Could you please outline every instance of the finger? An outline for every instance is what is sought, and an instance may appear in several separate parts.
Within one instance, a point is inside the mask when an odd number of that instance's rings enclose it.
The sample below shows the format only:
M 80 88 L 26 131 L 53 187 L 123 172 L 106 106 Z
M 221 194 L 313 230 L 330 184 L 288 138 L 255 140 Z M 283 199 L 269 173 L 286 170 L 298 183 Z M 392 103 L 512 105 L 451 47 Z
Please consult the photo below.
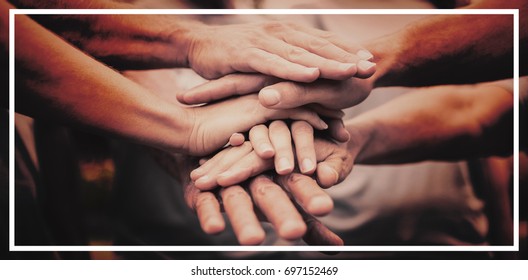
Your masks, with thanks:
M 304 220 L 307 225 L 307 231 L 303 238 L 306 243 L 310 245 L 318 245 L 322 246 L 326 245 L 333 246 L 344 246 L 344 241 L 340 237 L 329 229 L 319 221 L 315 218 L 310 216 L 303 216 Z
M 262 107 L 267 110 L 267 114 L 266 119 L 269 120 L 292 119 L 293 120 L 302 120 L 306 121 L 316 129 L 320 130 L 324 130 L 328 128 L 328 124 L 316 113 L 306 108 L 296 108 L 284 110 L 269 109 Z
M 344 117 L 345 113 L 340 109 L 332 109 L 316 103 L 312 103 L 308 105 L 305 107 L 313 111 L 319 115 L 327 118 L 336 119 L 340 119 Z
M 280 109 L 296 108 L 311 103 L 319 103 L 323 102 L 332 96 L 330 90 L 339 90 L 339 88 L 334 89 L 334 86 L 327 86 L 327 84 L 308 84 L 289 82 L 282 82 L 263 88 L 259 93 L 259 102 L 267 108 Z
M 360 78 L 367 78 L 371 76 L 375 73 L 376 69 L 376 63 L 366 60 L 362 60 L 357 63 L 357 74 L 356 76 Z
M 341 159 L 337 158 L 331 158 L 333 159 L 328 159 L 323 162 L 318 163 L 316 173 L 317 180 L 320 186 L 324 188 L 328 188 L 333 186 L 337 184 L 344 179 L 337 170 L 341 170 L 344 168 L 340 166 L 344 163 Z
M 274 226 L 279 236 L 285 239 L 290 240 L 296 239 L 301 237 L 305 234 L 306 226 L 303 221 L 302 218 L 289 198 L 282 188 L 274 183 L 268 178 L 265 176 L 257 176 L 250 184 L 250 191 L 256 205 L 266 217 L 270 223 Z
M 252 151 L 251 143 L 245 142 L 241 146 L 228 148 L 226 152 L 222 154 L 219 158 L 215 160 L 215 157 L 207 162 L 199 168 L 194 170 L 204 175 L 194 181 L 196 188 L 203 190 L 208 190 L 212 189 L 217 186 L 216 182 L 219 174 L 223 172 L 233 165 L 236 162 Z
M 327 39 L 304 32 L 291 32 L 288 36 L 284 36 L 283 39 L 287 42 L 293 45 L 301 47 L 312 53 L 319 55 L 325 58 L 332 59 L 336 61 L 349 63 L 352 62 L 356 62 L 361 58 L 354 52 L 350 52 L 338 46 Z M 350 47 L 347 48 L 351 49 Z
M 336 80 L 341 80 L 349 78 L 353 76 L 357 73 L 357 66 L 355 62 L 351 63 L 352 61 L 345 63 L 324 57 L 316 53 L 314 53 L 304 48 L 304 46 L 296 46 L 291 44 L 287 41 L 295 41 L 292 39 L 284 39 L 289 43 L 279 40 L 273 40 L 265 41 L 264 49 L 270 53 L 277 54 L 283 58 L 294 63 L 308 67 L 318 68 L 320 72 L 320 77 Z M 293 31 L 292 36 L 299 37 L 313 37 L 313 36 Z M 296 42 L 304 39 L 297 39 Z M 359 60 L 357 56 L 355 60 Z M 351 56 L 355 56 L 355 55 L 350 54 Z
M 237 185 L 221 189 L 220 193 L 226 213 L 230 221 L 238 241 L 242 245 L 256 245 L 261 243 L 265 237 L 265 233 L 260 224 L 254 212 L 253 205 L 250 197 L 246 191 L 240 186 Z
M 233 146 L 238 146 L 242 145 L 245 141 L 245 137 L 243 134 L 239 133 L 233 133 L 230 138 L 228 144 L 228 145 Z
M 252 128 L 249 133 L 249 139 L 257 155 L 264 159 L 272 158 L 274 156 L 275 152 L 272 145 L 268 135 L 269 132 L 267 127 L 264 125 L 257 125 Z
M 289 25 L 298 31 L 302 31 L 325 40 L 347 52 L 350 55 L 343 55 L 341 58 L 337 57 L 329 57 L 342 62 L 352 62 L 357 64 L 357 72 L 356 76 L 362 78 L 367 78 L 373 75 L 375 71 L 375 64 L 369 62 L 375 57 L 370 52 L 356 43 L 346 39 L 331 32 L 321 30 L 301 25 L 293 24 Z
M 327 121 L 329 125 L 329 129 L 328 130 L 331 138 L 335 140 L 343 143 L 347 142 L 350 138 L 350 135 L 347 129 L 346 129 L 342 119 L 338 118 L 339 119 L 331 119 Z
M 287 80 L 290 80 L 300 82 L 312 82 L 321 76 L 318 68 L 308 67 L 291 62 L 275 54 L 270 53 L 260 49 L 252 48 L 246 55 L 248 59 L 241 59 L 242 63 L 233 66 L 234 69 L 241 72 L 258 72 L 264 74 L 269 75 Z
M 308 26 L 291 23 L 290 25 L 293 29 L 304 32 L 327 41 L 349 54 L 355 54 L 362 59 L 368 60 L 372 58 L 372 54 L 367 50 L 356 43 L 350 40 L 348 40 L 334 33 L 328 31 L 312 28 Z M 342 55 L 341 57 L 330 57 L 343 62 L 354 62 L 355 57 L 353 56 Z M 339 54 L 338 51 L 334 53 Z M 364 51 L 360 53 L 360 51 Z
M 300 204 L 305 211 L 313 215 L 320 216 L 325 215 L 331 212 L 334 206 L 333 201 L 329 195 L 321 189 L 317 182 L 310 177 L 299 173 L 292 173 L 292 174 L 278 177 L 278 182 L 290 192 L 295 200 Z
M 237 95 L 243 95 L 258 92 L 261 88 L 279 81 L 276 77 L 274 77 L 258 74 L 243 73 L 245 74 L 233 74 L 227 75 L 216 80 L 213 80 L 195 87 L 188 91 L 179 93 L 177 96 L 178 101 L 184 104 L 196 104 L 207 103 L 232 96 Z
M 368 51 L 365 49 L 360 49 L 360 50 L 356 52 L 356 55 L 362 60 L 370 61 L 374 58 L 373 54 Z
M 291 126 L 291 134 L 294 141 L 296 154 L 298 162 L 299 168 L 303 174 L 311 174 L 315 171 L 316 165 L 316 159 L 314 143 L 314 133 L 313 129 L 311 125 L 304 121 L 294 121 Z
M 221 213 L 220 205 L 217 199 L 213 193 L 209 192 L 199 192 L 195 200 L 195 209 L 202 229 L 205 233 L 210 234 L 217 234 L 225 229 L 225 222 Z
M 207 159 L 202 159 L 199 161 L 200 165 L 199 167 L 190 172 L 190 177 L 193 182 L 199 179 L 199 178 L 208 174 L 209 170 L 213 168 L 214 164 L 219 162 L 224 156 L 228 154 L 229 150 L 233 148 L 229 147 L 224 149 L 215 155 L 211 158 Z
M 287 126 L 284 122 L 279 120 L 280 121 L 274 121 L 270 124 L 269 129 L 269 133 L 270 139 L 275 151 L 275 155 L 274 160 L 275 168 L 277 173 L 282 175 L 291 173 L 294 168 L 294 157 L 292 147 L 292 140 L 290 132 Z
M 243 158 L 237 162 L 226 171 L 218 175 L 217 184 L 221 186 L 230 186 L 244 181 L 252 177 L 262 173 L 273 168 L 273 159 L 263 159 L 256 154 L 255 152 L 251 152 Z

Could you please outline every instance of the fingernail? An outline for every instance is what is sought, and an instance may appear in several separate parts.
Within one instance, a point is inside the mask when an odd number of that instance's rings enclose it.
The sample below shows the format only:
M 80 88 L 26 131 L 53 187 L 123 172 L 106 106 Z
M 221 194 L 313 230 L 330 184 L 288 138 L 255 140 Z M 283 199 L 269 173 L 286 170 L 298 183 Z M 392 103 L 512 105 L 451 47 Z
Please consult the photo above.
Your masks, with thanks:
M 260 101 L 266 106 L 272 106 L 278 104 L 280 101 L 280 94 L 277 90 L 271 89 L 264 89 L 260 91 L 259 96 Z
M 193 180 L 195 180 L 201 176 L 203 172 L 202 171 L 200 168 L 198 168 L 194 170 L 190 173 L 190 178 Z
M 356 68 L 356 64 L 352 63 L 341 63 L 339 67 L 340 70 L 346 72 L 346 71 L 350 71 L 352 68 Z
M 305 173 L 309 172 L 313 170 L 315 166 L 313 162 L 309 159 L 304 159 L 302 162 L 301 168 L 303 173 Z
M 211 178 L 207 175 L 201 177 L 197 180 L 196 180 L 195 185 L 197 188 L 204 187 L 202 186 L 207 185 L 207 183 L 210 179 Z
M 334 176 L 334 180 L 333 182 L 337 183 L 339 179 L 339 175 L 337 171 L 332 168 L 329 169 L 332 171 L 332 172 Z
M 360 59 L 365 60 L 369 60 L 373 58 L 373 54 L 366 50 L 361 50 L 357 52 L 357 55 Z
M 274 153 L 274 151 L 270 144 L 264 143 L 259 146 L 260 153 L 261 151 L 262 156 L 268 157 L 272 157 Z
M 277 165 L 277 173 L 281 174 L 282 175 L 288 173 L 292 168 L 288 159 L 286 158 L 280 158 Z
M 313 68 L 306 68 L 307 70 L 306 69 L 307 74 L 313 75 L 318 74 L 319 70 L 320 69 L 315 67 Z
M 320 122 L 321 129 L 324 130 L 328 129 L 328 127 L 329 127 L 327 123 L 322 120 L 318 121 Z
M 360 70 L 367 71 L 369 70 L 376 65 L 376 64 L 369 61 L 363 60 L 362 60 L 358 63 L 358 67 Z

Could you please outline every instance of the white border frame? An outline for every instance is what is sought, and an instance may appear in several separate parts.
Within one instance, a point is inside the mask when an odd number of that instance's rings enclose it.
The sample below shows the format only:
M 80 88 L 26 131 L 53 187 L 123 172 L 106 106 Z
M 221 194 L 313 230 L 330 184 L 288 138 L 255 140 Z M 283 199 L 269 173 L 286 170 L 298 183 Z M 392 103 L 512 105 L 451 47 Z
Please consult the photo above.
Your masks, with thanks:
M 235 9 L 220 10 L 200 9 L 173 10 L 169 9 L 11 9 L 9 17 L 9 108 L 9 131 L 10 135 L 9 144 L 9 192 L 9 251 L 16 251 L 373 251 L 496 251 L 519 251 L 519 245 L 519 12 L 515 9 L 465 9 L 445 10 L 423 9 L 362 9 L 358 10 L 346 9 Z M 505 246 L 370 246 L 357 245 L 339 246 L 111 246 L 35 246 L 15 245 L 14 232 L 14 202 L 14 178 L 15 172 L 14 147 L 14 116 L 15 100 L 14 75 L 15 23 L 14 19 L 15 15 L 55 15 L 58 14 L 64 15 L 79 14 L 130 14 L 134 15 L 143 14 L 207 15 L 244 14 L 279 14 L 283 15 L 314 14 L 384 15 L 490 15 L 500 14 L 513 15 L 514 23 L 514 158 L 513 222 L 514 240 L 513 245 Z

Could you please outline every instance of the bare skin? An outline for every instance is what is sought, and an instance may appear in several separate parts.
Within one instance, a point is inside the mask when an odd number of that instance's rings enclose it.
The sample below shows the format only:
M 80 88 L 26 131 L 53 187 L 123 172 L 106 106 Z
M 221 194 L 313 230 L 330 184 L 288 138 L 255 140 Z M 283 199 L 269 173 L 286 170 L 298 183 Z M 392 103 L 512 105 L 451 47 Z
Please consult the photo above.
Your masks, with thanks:
M 60 17 L 44 16 L 34 16 L 40 23 L 99 60 L 119 69 L 147 69 L 165 67 L 190 67 L 202 76 L 208 79 L 218 78 L 231 73 L 240 72 L 260 73 L 298 82 L 311 82 L 318 78 L 345 79 L 358 74 L 357 62 L 361 59 L 354 53 L 318 34 L 317 30 L 302 28 L 292 23 L 274 22 L 218 26 L 209 26 L 185 16 L 129 15 L 69 15 Z M 16 6 L 34 8 L 89 8 L 126 9 L 135 8 L 135 5 L 105 0 L 52 1 L 12 0 Z
M 328 126 L 315 113 L 307 109 L 282 110 L 268 109 L 259 104 L 256 96 L 246 96 L 221 102 L 207 106 L 185 108 L 168 103 L 116 72 L 79 51 L 39 25 L 26 16 L 21 15 L 16 17 L 16 63 L 17 111 L 31 116 L 73 124 L 107 134 L 126 138 L 173 152 L 179 152 L 196 155 L 205 155 L 225 145 L 234 132 L 245 131 L 254 126 L 272 119 L 296 118 L 309 120 L 314 127 L 324 129 Z M 246 110 L 247 119 L 230 114 L 241 106 Z M 49 61 L 54 61 L 54 67 L 49 67 Z M 3 7 L 7 8 L 9 4 L 3 3 Z
M 358 104 L 368 96 L 373 88 L 389 86 L 427 86 L 445 84 L 457 84 L 483 82 L 511 78 L 513 74 L 513 17 L 508 15 L 436 15 L 412 23 L 400 31 L 390 35 L 361 44 L 370 52 L 361 51 L 365 60 L 362 64 L 372 65 L 366 59 L 375 63 L 375 69 L 363 80 L 356 77 L 336 82 L 322 81 L 306 84 L 277 80 L 261 76 L 243 77 L 243 75 L 230 75 L 180 94 L 179 99 L 192 103 L 196 101 L 210 101 L 232 95 L 248 94 L 259 91 L 259 101 L 268 108 L 293 108 L 309 103 L 317 103 L 330 108 L 345 108 Z M 520 9 L 521 20 L 520 37 L 520 61 L 524 61 L 524 50 L 528 48 L 528 29 L 524 17 L 528 9 L 528 1 L 524 0 L 507 1 L 491 0 L 471 1 L 465 8 L 479 9 L 484 8 L 507 8 Z M 521 63 L 520 76 L 528 74 L 528 68 Z
M 504 81 L 470 86 L 440 86 L 422 89 L 406 94 L 344 123 L 351 136 L 350 141 L 345 145 L 319 139 L 304 142 L 294 149 L 288 136 L 293 138 L 306 137 L 307 131 L 292 129 L 275 130 L 273 134 L 260 133 L 258 139 L 253 139 L 251 143 L 260 143 L 275 139 L 274 146 L 280 143 L 284 147 L 280 153 L 295 153 L 298 158 L 311 158 L 314 153 L 318 162 L 315 177 L 320 187 L 330 187 L 342 181 L 350 172 L 354 164 L 394 164 L 414 162 L 426 160 L 453 160 L 494 155 L 507 155 L 512 153 L 513 109 L 513 95 L 511 87 L 505 86 Z M 238 183 L 273 168 L 273 158 L 261 157 L 261 153 L 246 146 L 246 153 L 240 153 L 241 147 L 231 147 L 210 159 L 211 163 L 202 165 L 209 176 L 210 185 L 205 186 L 209 189 L 216 185 L 225 186 Z M 191 178 L 197 182 L 201 179 L 200 172 L 193 172 Z

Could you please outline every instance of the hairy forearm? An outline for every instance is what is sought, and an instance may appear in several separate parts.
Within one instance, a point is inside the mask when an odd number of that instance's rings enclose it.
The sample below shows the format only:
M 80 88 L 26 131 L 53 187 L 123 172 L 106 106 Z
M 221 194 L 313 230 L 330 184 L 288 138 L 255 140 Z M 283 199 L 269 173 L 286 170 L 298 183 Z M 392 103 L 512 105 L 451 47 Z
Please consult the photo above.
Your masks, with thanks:
M 513 133 L 513 94 L 504 88 L 493 85 L 479 85 L 475 86 L 442 86 L 418 90 L 395 99 L 379 107 L 348 121 L 346 125 L 353 138 L 348 145 L 348 149 L 357 155 L 356 162 L 366 164 L 403 163 L 427 160 L 456 160 L 471 157 L 479 157 L 491 155 L 503 155 L 512 153 Z
M 154 146 L 171 151 L 181 151 L 184 145 L 185 137 L 181 137 L 188 129 L 186 122 L 188 118 L 184 109 L 165 102 L 131 81 L 76 49 L 39 25 L 26 16 L 18 15 L 15 19 L 15 65 L 16 111 L 32 116 L 69 123 Z
M 190 29 L 202 25 L 188 17 L 182 16 L 147 15 L 63 15 L 59 16 L 47 15 L 35 15 L 33 19 L 84 51 L 101 61 L 118 69 L 143 69 L 177 67 L 184 67 L 189 65 L 187 56 L 191 41 L 190 36 Z M 19 0 L 14 2 L 20 7 L 40 8 L 95 9 L 130 9 L 135 7 L 130 4 L 105 0 L 71 1 L 54 0 L 50 1 Z
M 511 78 L 513 74 L 513 15 L 439 15 L 429 17 L 412 23 L 402 30 L 394 34 L 368 42 L 364 45 L 374 54 L 377 65 L 377 71 L 372 79 L 375 86 L 425 86 L 430 85 L 471 83 Z M 520 8 L 522 15 L 527 9 L 527 0 L 515 0 L 513 1 L 478 1 L 467 8 Z M 521 44 L 520 49 L 527 48 L 528 31 L 521 29 Z M 521 67 L 521 75 L 526 74 L 528 69 Z

